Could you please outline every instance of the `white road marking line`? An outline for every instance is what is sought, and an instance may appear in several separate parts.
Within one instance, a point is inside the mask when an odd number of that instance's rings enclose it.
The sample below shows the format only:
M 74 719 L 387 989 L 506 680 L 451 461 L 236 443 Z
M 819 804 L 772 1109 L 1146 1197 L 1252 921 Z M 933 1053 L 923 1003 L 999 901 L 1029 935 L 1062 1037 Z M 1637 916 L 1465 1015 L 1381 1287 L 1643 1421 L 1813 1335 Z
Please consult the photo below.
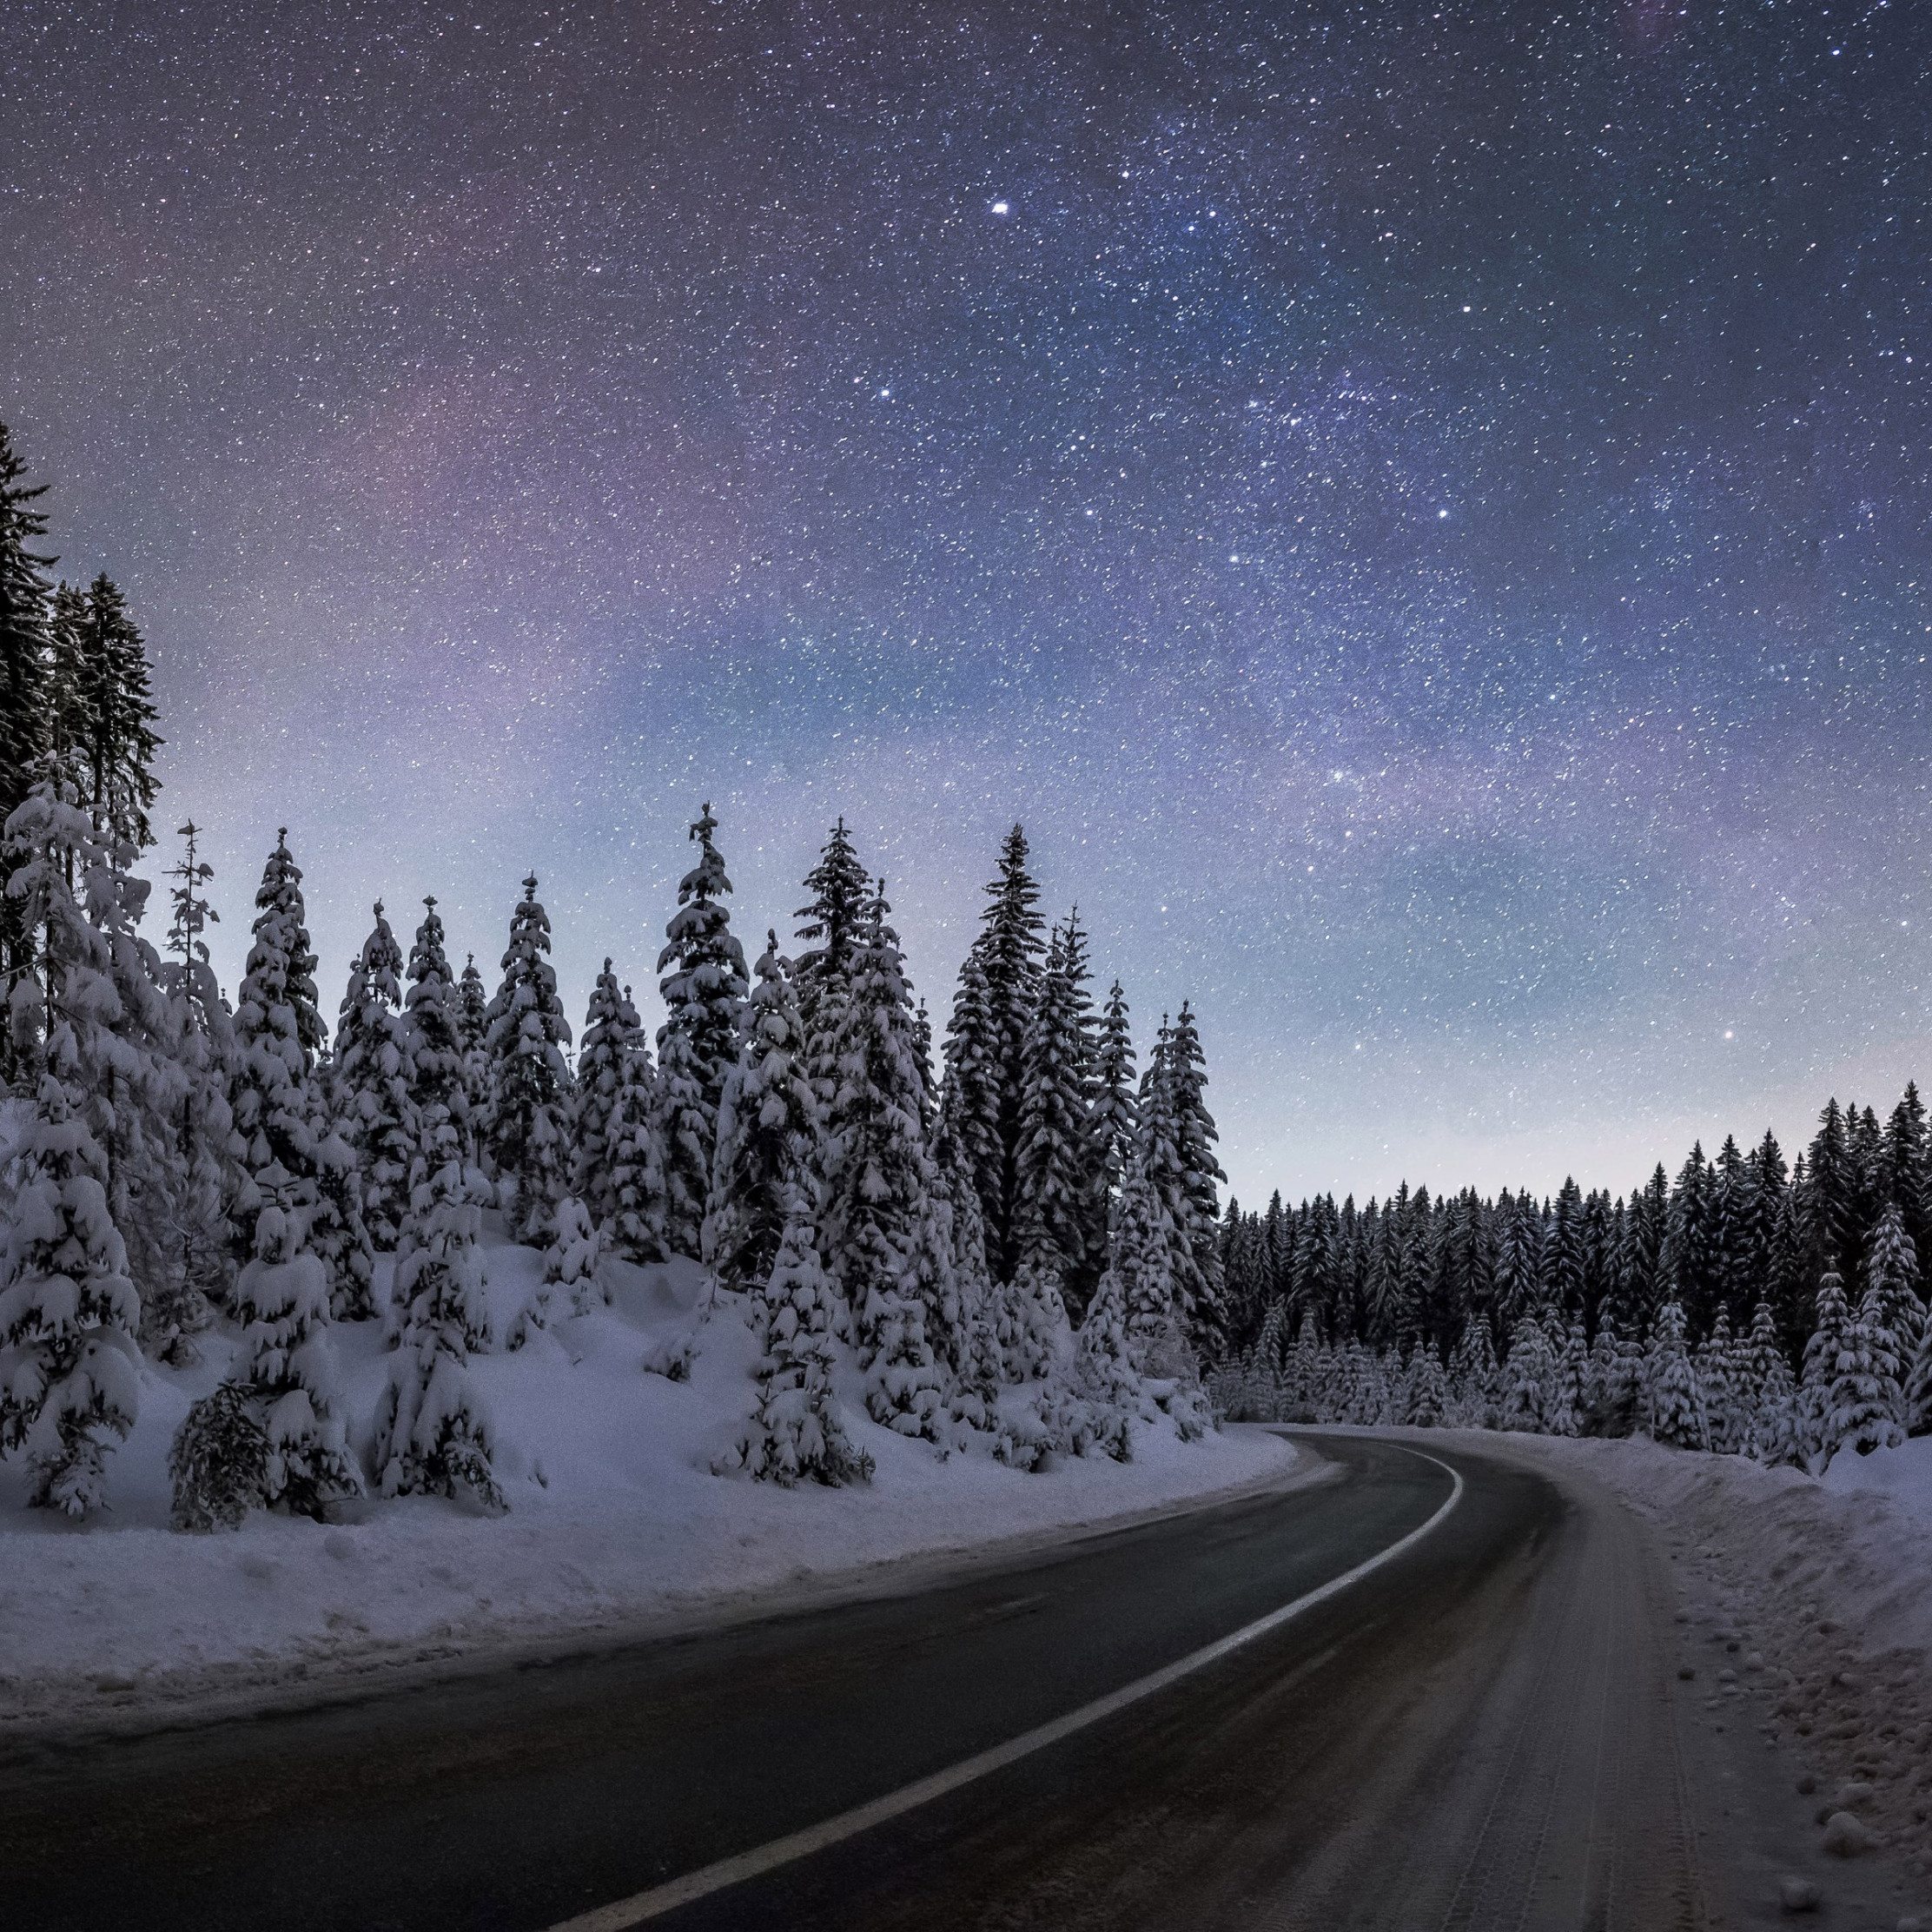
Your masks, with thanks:
M 704 1867 L 626 1899 L 592 1909 L 548 1929 L 548 1932 L 623 1932 L 710 1895 L 804 1858 L 932 1802 L 1093 1725 L 1199 1671 L 1321 1604 L 1416 1545 L 1445 1521 L 1462 1498 L 1465 1483 L 1457 1470 L 1419 1450 L 1407 1450 L 1452 1476 L 1452 1494 L 1426 1522 L 1375 1555 L 1307 1594 L 1203 1648 L 1062 1717 L 894 1791 L 806 1829 Z

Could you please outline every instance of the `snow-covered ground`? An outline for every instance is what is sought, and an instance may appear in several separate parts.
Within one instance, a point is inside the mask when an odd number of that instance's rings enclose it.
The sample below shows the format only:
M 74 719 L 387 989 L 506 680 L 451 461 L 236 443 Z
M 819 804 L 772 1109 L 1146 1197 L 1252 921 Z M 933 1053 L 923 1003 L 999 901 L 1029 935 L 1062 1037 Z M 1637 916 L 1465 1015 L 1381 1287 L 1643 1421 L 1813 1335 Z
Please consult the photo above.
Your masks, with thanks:
M 556 1320 L 520 1350 L 473 1358 L 500 1439 L 495 1465 L 511 1505 L 500 1519 L 427 1498 L 367 1504 L 335 1525 L 257 1513 L 238 1532 L 198 1537 L 169 1529 L 168 1446 L 188 1406 L 222 1379 L 230 1344 L 210 1331 L 202 1366 L 183 1373 L 147 1366 L 136 1430 L 109 1461 L 110 1511 L 83 1526 L 23 1505 L 28 1478 L 17 1461 L 0 1465 L 0 1725 L 115 1723 L 311 1693 L 329 1681 L 355 1683 L 733 1614 L 777 1600 L 883 1581 L 875 1566 L 1140 1514 L 1212 1492 L 1284 1479 L 1297 1453 L 1280 1439 L 1242 1429 L 1183 1446 L 1168 1427 L 1137 1427 L 1132 1462 L 1069 1459 L 1040 1473 L 1018 1473 L 976 1451 L 949 1459 L 867 1421 L 857 1381 L 842 1390 L 853 1436 L 877 1464 L 869 1486 L 784 1489 L 710 1472 L 750 1406 L 754 1342 L 734 1307 L 722 1303 L 705 1327 L 687 1381 L 644 1372 L 644 1357 L 691 1333 L 702 1275 L 687 1263 L 646 1270 L 607 1264 L 614 1305 L 577 1317 L 559 1289 Z M 333 1330 L 351 1415 L 367 1426 L 391 1360 L 376 1323 Z M 540 1282 L 540 1257 L 500 1242 L 486 1248 L 493 1316 L 502 1336 Z
M 1591 1475 L 1658 1525 L 1677 1566 L 1683 1596 L 1679 1615 L 1710 1651 L 1710 1699 L 1752 1710 L 1767 1738 L 1790 1743 L 1816 1781 L 1819 1813 L 1849 1808 L 1924 1872 L 1932 1870 L 1932 1437 L 1868 1456 L 1840 1455 L 1821 1480 L 1790 1468 L 1765 1469 L 1743 1459 L 1661 1448 L 1644 1439 L 1617 1441 L 1441 1431 L 1439 1439 L 1561 1464 Z

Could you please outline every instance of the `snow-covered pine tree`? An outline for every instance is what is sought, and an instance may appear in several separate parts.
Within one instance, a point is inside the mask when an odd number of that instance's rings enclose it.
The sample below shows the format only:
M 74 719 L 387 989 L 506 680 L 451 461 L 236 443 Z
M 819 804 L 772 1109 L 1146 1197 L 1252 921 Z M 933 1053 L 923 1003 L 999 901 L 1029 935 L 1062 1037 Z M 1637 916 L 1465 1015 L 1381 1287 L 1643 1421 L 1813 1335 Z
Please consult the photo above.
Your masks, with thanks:
M 410 1032 L 401 1014 L 403 956 L 379 900 L 374 907 L 374 924 L 350 971 L 335 1033 L 330 1085 L 333 1118 L 355 1155 L 361 1179 L 361 1216 L 373 1244 L 379 1252 L 394 1252 L 409 1203 L 410 1167 L 418 1135 L 411 1115 Z
M 664 1261 L 668 1253 L 665 1240 L 666 1191 L 655 1070 L 644 1029 L 634 1022 L 635 1008 L 630 986 L 622 989 L 627 1032 L 619 1091 L 607 1118 L 609 1148 L 606 1187 L 593 1207 L 603 1252 L 636 1264 Z
M 713 837 L 718 824 L 707 801 L 688 835 L 700 848 L 698 862 L 679 882 L 678 910 L 666 926 L 667 943 L 658 958 L 659 990 L 668 1016 L 658 1036 L 657 1094 L 666 1197 L 665 1238 L 672 1252 L 698 1259 L 715 1150 L 718 1110 L 726 1075 L 738 1058 L 739 1016 L 749 989 L 742 949 L 730 926 L 728 899 L 732 889 Z
M 1566 1320 L 1552 1311 L 1546 1323 L 1555 1356 L 1552 1398 L 1546 1421 L 1551 1434 L 1573 1438 L 1582 1432 L 1589 1371 L 1588 1349 L 1580 1313 Z
M 1684 1310 L 1674 1299 L 1659 1307 L 1650 1340 L 1645 1366 L 1645 1411 L 1649 1432 L 1657 1443 L 1700 1450 L 1709 1447 L 1709 1429 L 1703 1384 L 1687 1345 Z
M 1932 1433 L 1932 1320 L 1927 1321 L 1916 1353 L 1909 1367 L 1902 1396 L 1902 1413 L 1907 1434 L 1915 1437 Z
M 1839 1345 L 1819 1412 L 1820 1472 L 1838 1452 L 1849 1449 L 1863 1456 L 1876 1449 L 1896 1447 L 1905 1439 L 1898 1346 L 1887 1320 L 1883 1296 L 1878 1289 L 1869 1287 L 1855 1309 L 1849 1311 L 1839 1329 Z M 1823 1330 L 1825 1288 L 1820 1286 L 1820 1329 Z
M 434 1114 L 416 1122 L 420 1139 L 411 1169 L 417 1178 L 399 1250 L 395 1281 L 400 1345 L 378 1412 L 374 1459 L 383 1496 L 413 1493 L 466 1494 L 485 1509 L 506 1507 L 490 1462 L 493 1431 L 467 1368 L 469 1351 L 489 1344 L 489 1323 L 479 1248 L 480 1213 L 466 1189 L 458 1134 L 447 1117 Z
M 1088 1158 L 1087 1049 L 1069 964 L 1066 933 L 1055 928 L 1049 947 L 1024 1044 L 1015 1175 L 1015 1247 L 1019 1263 L 1056 1278 L 1069 1315 L 1077 1321 L 1083 1305 L 1069 1296 L 1069 1284 L 1086 1273 L 1088 1208 L 1094 1188 Z
M 1746 1452 L 1759 1461 L 1769 1465 L 1803 1462 L 1804 1453 L 1796 1402 L 1796 1388 L 1770 1302 L 1760 1299 L 1754 1310 L 1751 1327 L 1743 1345 L 1743 1383 L 1749 1397 L 1750 1439 Z
M 950 1373 L 949 1413 L 954 1422 L 980 1431 L 996 1430 L 998 1395 L 1004 1378 L 998 1338 L 998 1294 L 987 1266 L 980 1201 L 970 1167 L 947 1125 L 947 1112 L 943 1103 L 933 1153 L 936 1191 L 943 1192 L 949 1211 L 952 1299 L 946 1368 Z
M 1480 1428 L 1497 1428 L 1500 1412 L 1499 1374 L 1488 1316 L 1479 1312 L 1467 1319 L 1452 1356 L 1449 1374 L 1457 1426 Z
M 944 1047 L 955 1114 L 954 1130 L 973 1166 L 985 1227 L 989 1266 L 996 1282 L 1010 1281 L 1019 1260 L 1016 1225 L 1017 1155 L 1025 1040 L 1037 996 L 1042 963 L 1043 922 L 1037 910 L 1038 887 L 1027 870 L 1028 844 L 1022 827 L 1016 825 L 1002 844 L 998 877 L 985 888 L 989 902 L 961 977 Z
M 806 943 L 791 969 L 809 1069 L 821 1114 L 830 1105 L 838 1081 L 833 1057 L 837 1020 L 849 992 L 851 955 L 863 931 L 870 883 L 842 816 L 830 834 L 818 861 L 804 882 L 811 900 L 797 911 L 797 937 Z
M 36 1475 L 30 1501 L 78 1518 L 104 1501 L 107 1439 L 125 1439 L 136 1418 L 139 1389 L 138 1301 L 128 1273 L 125 1249 L 108 1208 L 105 1160 L 75 1103 L 70 1083 L 86 1070 L 81 1036 L 100 1025 L 88 1012 L 89 997 L 102 991 L 104 975 L 83 957 L 56 978 L 35 1110 L 16 1145 L 6 1175 L 9 1234 L 0 1305 L 0 1453 L 26 1450 Z M 32 808 L 31 797 L 8 822 L 10 829 Z
M 1137 1079 L 1128 1003 L 1119 980 L 1112 983 L 1099 1022 L 1095 1046 L 1088 1129 L 1095 1181 L 1094 1195 L 1086 1207 L 1088 1254 L 1106 1255 L 1112 1207 L 1134 1151 L 1137 1135 Z M 1275 1286 L 1273 1272 L 1268 1274 L 1269 1287 Z
M 258 1179 L 266 1201 L 258 1216 L 254 1255 L 237 1277 L 232 1309 L 243 1331 L 228 1380 L 245 1402 L 260 1432 L 263 1458 L 259 1470 L 218 1472 L 214 1488 L 232 1492 L 244 1477 L 266 1505 L 281 1505 L 294 1513 L 319 1517 L 330 1504 L 361 1493 L 361 1480 L 347 1439 L 338 1377 L 328 1338 L 330 1297 L 326 1267 L 307 1244 L 308 1209 L 295 1201 L 292 1179 L 270 1168 Z M 184 1525 L 214 1514 L 212 1497 L 176 1489 L 174 1515 Z M 185 1443 L 173 1461 L 188 1466 Z
M 226 1207 L 240 1185 L 242 1141 L 234 1128 L 229 1093 L 237 1059 L 233 1020 L 215 980 L 204 932 L 219 919 L 204 896 L 214 870 L 199 855 L 200 829 L 190 821 L 178 830 L 186 844 L 182 859 L 169 871 L 173 912 L 162 983 L 172 1016 L 171 1054 L 182 1079 L 183 1091 L 175 1129 L 177 1190 L 168 1208 L 169 1255 L 166 1283 L 142 1300 L 142 1341 L 145 1351 L 175 1366 L 189 1366 L 197 1359 L 192 1338 L 207 1322 L 209 1300 L 224 1300 L 235 1274 Z
M 1710 1333 L 1693 1353 L 1704 1397 L 1710 1452 L 1727 1454 L 1745 1452 L 1750 1439 L 1750 1419 L 1746 1405 L 1747 1393 L 1737 1381 L 1736 1343 L 1727 1308 L 1720 1304 Z
M 139 851 L 155 843 L 148 815 L 160 789 L 151 769 L 162 743 L 153 728 L 156 716 L 143 639 L 117 586 L 103 573 L 97 576 L 82 598 L 76 639 L 82 710 L 90 728 L 87 747 L 88 803 L 98 826 Z
M 752 1476 L 790 1486 L 803 1479 L 833 1485 L 869 1479 L 874 1468 L 870 1456 L 851 1445 L 832 1386 L 832 1346 L 839 1320 L 838 1290 L 820 1265 L 805 1188 L 788 1182 L 784 1188 L 784 1219 L 770 1272 L 751 1292 L 745 1317 L 760 1340 L 760 1357 L 755 1373 L 758 1398 L 745 1435 L 739 1441 L 729 1463 Z M 776 940 L 772 934 L 767 956 L 776 957 Z
M 454 1128 L 460 1146 L 467 1134 L 468 1095 L 464 1067 L 465 1047 L 460 993 L 446 952 L 444 930 L 433 896 L 425 896 L 425 916 L 416 930 L 408 962 L 408 989 L 404 1000 L 404 1049 L 408 1075 L 407 1099 L 417 1146 L 425 1118 L 440 1113 Z M 405 1201 L 413 1196 L 415 1176 L 412 1171 Z
M 781 1241 L 819 1169 L 820 1108 L 806 1062 L 799 1005 L 788 963 L 778 952 L 774 930 L 756 965 L 756 985 L 744 1014 L 744 1043 L 721 1090 L 708 1208 L 702 1234 L 702 1258 L 723 1289 L 746 1294 L 771 1279 Z
M 299 870 L 288 847 L 285 827 L 266 863 L 255 899 L 257 915 L 235 1015 L 237 1061 L 232 1101 L 233 1122 L 242 1141 L 243 1179 L 229 1209 L 241 1253 L 252 1255 L 256 1220 L 263 1202 L 256 1178 L 274 1166 L 290 1177 L 301 1206 L 315 1201 L 316 1148 L 308 1085 L 327 1034 L 316 1003 L 315 957 L 310 948 Z
M 487 1160 L 500 1182 L 508 1230 L 518 1242 L 541 1247 L 550 1239 L 555 1207 L 566 1191 L 570 1150 L 568 1116 L 570 1075 L 562 1049 L 572 1040 L 549 961 L 550 924 L 533 873 L 523 883 L 523 896 L 513 914 L 501 983 L 487 1010 L 486 1047 L 489 1069 L 489 1097 L 484 1140 Z
M 1519 1315 L 1512 1331 L 1508 1354 L 1504 1366 L 1504 1388 L 1499 1426 L 1504 1430 L 1536 1433 L 1551 1433 L 1549 1416 L 1553 1404 L 1557 1363 L 1545 1325 L 1535 1310 Z
M 1821 1473 L 1838 1446 L 1832 1433 L 1833 1386 L 1838 1373 L 1840 1360 L 1846 1351 L 1851 1318 L 1842 1277 L 1835 1267 L 1828 1267 L 1820 1279 L 1815 1297 L 1813 1327 L 1805 1344 L 1795 1403 L 1796 1422 L 1794 1447 L 1799 1452 L 1795 1460 L 1815 1474 Z
M 605 957 L 591 994 L 579 1048 L 572 1115 L 572 1141 L 569 1185 L 573 1196 L 586 1206 L 594 1224 L 606 1218 L 610 1203 L 612 1158 L 617 1138 L 617 1111 L 625 1087 L 625 1063 L 638 1025 L 637 1015 L 616 978 L 610 956 Z
M 487 990 L 473 954 L 468 954 L 457 989 L 457 1022 L 462 1057 L 462 1075 L 466 1107 L 466 1122 L 461 1133 L 465 1166 L 478 1166 L 483 1157 L 482 1132 L 487 1115 L 491 1088 L 487 1042 L 489 1022 Z
M 1405 1426 L 1414 1427 L 1445 1426 L 1449 1416 L 1448 1388 L 1441 1360 L 1426 1339 L 1418 1342 L 1409 1362 L 1405 1391 L 1405 1404 L 1400 1419 Z
M 83 1067 L 69 1089 L 104 1161 L 109 1212 L 122 1236 L 136 1295 L 172 1306 L 180 1295 L 180 1220 L 189 1181 L 179 1142 L 179 1123 L 189 1082 L 177 1056 L 179 1016 L 164 989 L 161 957 L 137 932 L 150 887 L 132 874 L 138 848 L 111 812 L 96 815 L 84 800 L 84 759 L 70 748 L 50 752 L 43 777 L 5 827 L 8 897 L 19 913 L 24 970 L 13 987 L 10 1020 L 17 1066 L 40 1065 L 40 1042 L 56 1008 L 77 1011 L 54 982 L 76 969 L 103 976 L 89 1013 L 95 1024 L 76 1034 Z
M 919 1288 L 917 1259 L 933 1178 L 920 1121 L 920 1091 L 910 996 L 882 882 L 868 907 L 866 925 L 851 956 L 850 992 L 838 1025 L 835 1056 L 839 1082 L 825 1121 L 826 1191 L 822 1215 L 823 1253 L 851 1307 L 860 1365 L 867 1373 L 867 1406 L 874 1419 L 903 1433 L 942 1439 L 942 1381 L 927 1332 L 927 1309 Z
M 1863 1272 L 1866 1293 L 1876 1294 L 1884 1326 L 1894 1340 L 1901 1361 L 1909 1366 L 1915 1358 L 1928 1324 L 1920 1267 L 1900 1204 L 1894 1201 L 1884 1206 L 1867 1241 Z
M 1166 1108 L 1173 1129 L 1181 1198 L 1187 1210 L 1184 1223 L 1176 1208 L 1176 1223 L 1184 1234 L 1193 1257 L 1193 1274 L 1182 1282 L 1184 1307 L 1194 1346 L 1205 1360 L 1217 1356 L 1227 1342 L 1225 1288 L 1218 1237 L 1220 1211 L 1217 1185 L 1227 1179 L 1214 1150 L 1219 1133 L 1205 1102 L 1205 1058 L 1190 1003 L 1184 1000 L 1168 1042 Z
M 50 713 L 48 685 L 50 566 L 54 559 L 34 548 L 47 528 L 45 513 L 36 505 L 49 486 L 25 482 L 26 467 L 4 423 L 0 423 L 0 826 L 23 804 L 40 772 Z M 0 894 L 0 970 L 8 993 L 30 968 L 31 951 L 20 907 L 10 897 Z M 33 1092 L 37 1065 L 17 1062 L 11 1029 L 0 1034 L 1 1072 L 10 1085 Z

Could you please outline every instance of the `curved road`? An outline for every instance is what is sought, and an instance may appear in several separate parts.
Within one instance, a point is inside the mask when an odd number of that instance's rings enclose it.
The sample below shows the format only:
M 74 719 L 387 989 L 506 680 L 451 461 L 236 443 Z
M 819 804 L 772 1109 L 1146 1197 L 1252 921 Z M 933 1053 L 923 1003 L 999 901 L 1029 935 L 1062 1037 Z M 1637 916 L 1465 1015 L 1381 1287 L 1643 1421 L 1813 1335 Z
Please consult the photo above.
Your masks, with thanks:
M 1204 1669 L 1052 1745 L 841 1843 L 652 1919 L 664 1928 L 1133 1928 L 1615 1929 L 1651 1932 L 1726 1922 L 1739 1874 L 1712 1856 L 1691 1796 L 1731 1773 L 1686 1772 L 1683 1715 L 1671 1698 L 1668 1582 L 1645 1532 L 1618 1506 L 1490 1455 L 1348 1437 L 1313 1438 L 1340 1479 L 1082 1540 L 1062 1552 L 939 1588 L 303 1711 L 122 1739 L 11 1748 L 0 1763 L 0 1917 L 10 1928 L 539 1932 L 901 1789 L 1161 1669 L 1372 1558 L 1439 1511 L 1459 1470 L 1466 1492 L 1439 1525 L 1388 1564 Z

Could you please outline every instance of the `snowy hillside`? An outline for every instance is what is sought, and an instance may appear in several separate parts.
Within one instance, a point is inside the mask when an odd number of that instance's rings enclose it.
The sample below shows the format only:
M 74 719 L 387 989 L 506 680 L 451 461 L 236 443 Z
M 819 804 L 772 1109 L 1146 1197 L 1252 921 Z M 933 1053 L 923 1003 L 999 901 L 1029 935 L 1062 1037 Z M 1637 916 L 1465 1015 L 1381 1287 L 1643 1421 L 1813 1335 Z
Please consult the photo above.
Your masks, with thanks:
M 1008 1468 L 979 1447 L 942 1461 L 930 1446 L 869 1421 L 857 1370 L 838 1390 L 849 1430 L 877 1466 L 870 1485 L 790 1489 L 712 1472 L 754 1401 L 756 1346 L 738 1297 L 724 1297 L 698 1333 L 689 1379 L 675 1382 L 641 1366 L 693 1333 L 704 1274 L 686 1261 L 645 1268 L 605 1262 L 613 1305 L 555 1321 L 521 1348 L 473 1356 L 470 1371 L 495 1425 L 495 1468 L 511 1507 L 499 1518 L 440 1498 L 414 1496 L 341 1505 L 332 1524 L 256 1511 L 235 1534 L 188 1537 L 169 1529 L 168 1445 L 189 1407 L 226 1373 L 233 1337 L 209 1330 L 201 1366 L 183 1372 L 147 1364 L 134 1432 L 111 1459 L 112 1505 L 85 1526 L 23 1505 L 31 1472 L 17 1459 L 0 1466 L 0 1723 L 97 1717 L 279 1691 L 639 1626 L 905 1556 L 1055 1530 L 1287 1474 L 1295 1453 L 1278 1440 L 1244 1430 L 1182 1446 L 1168 1424 L 1135 1426 L 1133 1461 L 1068 1458 L 1037 1473 Z M 330 1330 L 349 1413 L 365 1439 L 392 1360 L 380 1323 L 343 1324 Z M 493 1325 L 506 1336 L 541 1283 L 542 1255 L 494 1237 L 484 1247 Z

